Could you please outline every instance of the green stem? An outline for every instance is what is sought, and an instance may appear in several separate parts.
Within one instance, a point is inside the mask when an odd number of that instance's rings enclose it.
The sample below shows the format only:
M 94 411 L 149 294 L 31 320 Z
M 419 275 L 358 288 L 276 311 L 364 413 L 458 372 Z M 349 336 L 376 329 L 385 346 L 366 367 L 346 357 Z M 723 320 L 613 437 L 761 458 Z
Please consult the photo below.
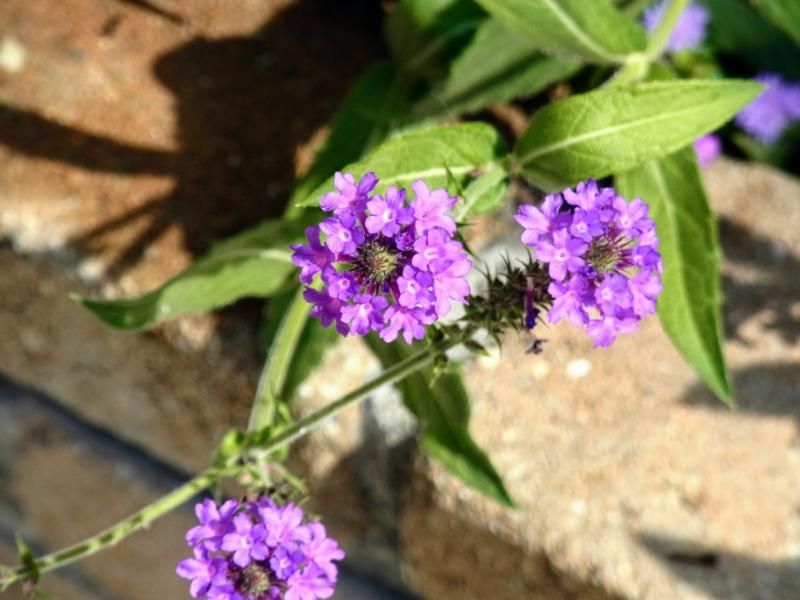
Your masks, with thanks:
M 618 71 L 608 83 L 610 87 L 625 85 L 642 79 L 647 75 L 651 63 L 661 55 L 681 14 L 690 0 L 669 0 L 659 24 L 649 37 L 648 44 L 644 52 L 629 55 L 622 69 Z
M 148 526 L 157 519 L 176 508 L 210 486 L 228 471 L 223 468 L 211 468 L 204 471 L 174 490 L 109 528 L 83 541 L 34 560 L 32 565 L 19 567 L 0 581 L 0 591 L 4 590 L 13 583 L 59 568 L 97 553 L 102 550 L 115 544 L 135 532 Z
M 273 424 L 278 403 L 284 387 L 295 351 L 307 321 L 310 305 L 303 297 L 303 288 L 300 286 L 275 333 L 271 347 L 259 380 L 248 424 L 248 431 L 260 430 Z
M 212 485 L 220 478 L 234 471 L 232 466 L 222 468 L 211 468 L 201 473 L 178 488 L 104 531 L 72 546 L 35 559 L 32 565 L 18 567 L 10 574 L 0 580 L 0 592 L 12 584 L 58 568 L 95 554 L 147 526 Z M 431 346 L 396 364 L 371 381 L 333 402 L 301 419 L 273 436 L 257 448 L 262 451 L 268 453 L 287 445 L 311 431 L 326 419 L 345 407 L 362 399 L 378 388 L 398 381 L 431 363 L 436 355 L 456 345 L 461 340 L 452 340 L 446 343 Z M 231 458 L 227 465 L 233 465 L 242 454 L 251 449 L 245 446 L 238 456 Z
M 688 4 L 690 0 L 669 0 L 668 4 L 658 25 L 649 38 L 648 44 L 645 53 L 650 62 L 658 57 L 664 50 L 681 14 Z

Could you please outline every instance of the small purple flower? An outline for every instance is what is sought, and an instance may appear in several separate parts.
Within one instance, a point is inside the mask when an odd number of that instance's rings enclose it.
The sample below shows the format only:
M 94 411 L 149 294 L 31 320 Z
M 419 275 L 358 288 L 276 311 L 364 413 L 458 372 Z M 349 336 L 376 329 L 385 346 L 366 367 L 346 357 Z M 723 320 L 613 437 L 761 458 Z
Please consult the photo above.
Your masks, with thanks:
M 435 321 L 436 315 L 430 310 L 425 310 L 418 308 L 411 308 L 395 305 L 391 305 L 384 315 L 387 324 L 380 334 L 381 339 L 387 342 L 391 342 L 395 340 L 400 332 L 403 331 L 403 337 L 408 344 L 412 344 L 414 340 L 423 339 L 425 334 L 425 325 Z
M 616 213 L 615 220 L 621 231 L 631 239 L 646 231 L 653 229 L 653 221 L 648 217 L 649 207 L 641 199 L 635 198 L 631 202 L 627 202 L 623 196 L 616 196 L 613 202 L 613 207 Z
M 631 313 L 620 311 L 613 315 L 604 315 L 598 319 L 591 319 L 587 327 L 587 331 L 594 341 L 594 347 L 607 347 L 612 343 L 620 333 L 630 333 L 636 330 L 638 326 L 638 318 Z
M 707 168 L 714 163 L 721 153 L 721 142 L 719 136 L 711 133 L 694 140 L 693 147 L 698 158 L 698 162 L 701 168 Z
M 618 334 L 633 331 L 641 318 L 654 312 L 656 299 L 661 290 L 661 273 L 663 267 L 653 220 L 648 215 L 648 206 L 639 198 L 628 202 L 612 188 L 599 188 L 594 181 L 590 180 L 557 195 L 566 201 L 562 208 L 542 221 L 545 212 L 521 206 L 517 219 L 524 227 L 531 226 L 533 235 L 522 234 L 522 241 L 532 248 L 536 259 L 547 264 L 551 280 L 546 290 L 553 301 L 546 316 L 552 324 L 566 318 L 576 325 L 585 327 L 597 346 L 608 346 Z M 552 199 L 551 205 L 561 205 L 561 199 Z
M 326 286 L 328 294 L 333 298 L 344 301 L 351 299 L 354 296 L 358 289 L 357 283 L 354 276 L 348 272 L 339 272 L 331 267 L 327 267 L 323 272 L 322 279 Z
M 349 211 L 360 212 L 366 205 L 369 194 L 379 182 L 376 176 L 371 172 L 364 175 L 356 186 L 354 178 L 351 174 L 337 172 L 334 177 L 334 182 L 337 192 L 330 192 L 323 195 L 320 203 L 324 211 L 332 211 L 336 214 Z
M 324 220 L 319 226 L 321 231 L 327 234 L 326 245 L 331 251 L 337 254 L 341 254 L 352 255 L 356 253 L 358 247 L 364 240 L 364 234 L 362 230 L 356 226 L 355 217 L 350 213 L 343 213 L 338 217 L 331 217 Z
M 550 276 L 557 281 L 563 281 L 568 272 L 574 272 L 586 264 L 582 256 L 586 251 L 588 246 L 583 240 L 572 237 L 567 229 L 560 229 L 553 233 L 552 242 L 540 240 L 536 247 L 536 258 L 548 263 Z
M 569 228 L 569 233 L 576 238 L 588 242 L 602 233 L 603 229 L 602 223 L 600 219 L 600 212 L 595 210 L 579 210 L 574 213 L 572 221 Z
M 342 321 L 341 316 L 342 307 L 346 305 L 343 301 L 333 297 L 326 291 L 319 291 L 312 288 L 307 288 L 303 294 L 304 299 L 308 302 L 313 305 L 309 315 L 319 319 L 323 327 L 327 327 L 334 322 L 336 323 L 336 330 L 342 335 L 348 335 L 350 331 L 349 327 Z
M 416 234 L 421 234 L 430 229 L 438 227 L 452 234 L 456 231 L 455 220 L 448 214 L 457 201 L 457 197 L 452 197 L 443 189 L 430 190 L 422 179 L 411 184 L 417 198 L 411 203 L 414 213 Z
M 398 302 L 401 306 L 409 308 L 428 308 L 431 304 L 433 300 L 433 295 L 430 290 L 432 282 L 432 275 L 428 272 L 421 271 L 412 266 L 405 266 L 403 273 L 397 280 L 397 285 L 399 293 Z
M 706 27 L 710 17 L 708 10 L 697 2 L 691 2 L 680 15 L 666 45 L 666 50 L 672 52 L 695 49 L 702 44 L 705 38 Z M 665 12 L 667 1 L 663 0 L 645 10 L 643 17 L 643 24 L 648 33 L 652 33 L 662 20 Z
M 452 262 L 446 269 L 434 275 L 435 310 L 438 317 L 444 317 L 449 313 L 452 301 L 462 304 L 466 304 L 466 298 L 470 293 L 470 287 L 466 277 L 472 267 L 471 260 L 465 257 L 461 260 Z
M 529 245 L 537 243 L 539 237 L 551 233 L 556 224 L 560 209 L 563 204 L 563 200 L 560 194 L 546 196 L 540 208 L 529 205 L 522 205 L 514 218 L 524 229 L 522 242 Z
M 630 290 L 632 294 L 632 307 L 634 312 L 637 316 L 642 317 L 655 313 L 656 305 L 656 299 L 663 289 L 660 276 L 655 272 L 643 270 L 636 274 L 630 281 Z
M 233 553 L 233 562 L 240 567 L 244 568 L 256 560 L 264 560 L 269 552 L 264 542 L 266 531 L 262 525 L 253 525 L 249 516 L 240 513 L 234 517 L 233 524 L 235 530 L 224 537 L 221 549 Z
M 422 179 L 413 183 L 414 199 L 406 206 L 406 190 L 390 186 L 384 195 L 368 195 L 378 183 L 374 175 L 365 175 L 357 187 L 353 175 L 338 173 L 335 179 L 336 191 L 325 195 L 321 203 L 323 209 L 334 211 L 334 216 L 326 217 L 319 226 L 308 230 L 308 244 L 292 246 L 294 263 L 301 268 L 300 279 L 306 287 L 304 298 L 314 305 L 310 314 L 327 327 L 334 323 L 342 335 L 364 335 L 374 330 L 386 341 L 394 340 L 401 332 L 408 343 L 424 337 L 425 327 L 449 313 L 451 301 L 464 303 L 470 292 L 467 276 L 472 265 L 462 243 L 454 238 L 456 229 L 455 221 L 449 213 L 457 199 L 442 189 L 430 190 Z M 323 285 L 311 287 L 317 278 Z
M 315 274 L 322 271 L 324 268 L 332 264 L 334 257 L 327 247 L 320 242 L 320 227 L 308 227 L 306 230 L 306 235 L 309 245 L 296 244 L 289 246 L 293 251 L 292 262 L 297 266 L 301 268 L 300 281 L 306 284 L 310 284 L 313 280 Z
M 618 308 L 630 308 L 633 297 L 629 288 L 628 279 L 619 273 L 609 273 L 596 288 L 595 293 L 595 298 L 598 306 L 604 315 L 615 315 Z
M 588 279 L 576 274 L 565 283 L 554 281 L 549 284 L 548 291 L 554 300 L 548 315 L 549 321 L 554 324 L 566 317 L 574 324 L 580 326 L 587 325 L 589 318 L 586 310 L 587 306 L 593 305 Z
M 388 306 L 388 302 L 384 296 L 372 296 L 368 294 L 359 294 L 354 297 L 354 303 L 347 305 L 342 308 L 341 315 L 342 321 L 349 325 L 350 331 L 363 336 L 373 330 L 378 331 L 384 326 L 384 319 L 383 312 Z
M 328 598 L 333 594 L 338 574 L 335 562 L 344 558 L 344 553 L 333 539 L 327 536 L 324 526 L 317 522 L 305 523 L 303 511 L 293 504 L 278 506 L 265 497 L 257 502 L 237 502 L 232 500 L 225 503 L 226 513 L 233 503 L 236 512 L 229 521 L 222 546 L 214 551 L 209 551 L 200 539 L 192 544 L 194 557 L 181 561 L 176 570 L 178 575 L 191 581 L 190 592 L 193 597 L 209 600 L 313 600 Z M 207 501 L 198 505 L 197 514 L 203 526 L 212 521 L 218 521 Z
M 233 516 L 238 509 L 238 502 L 231 500 L 218 507 L 216 503 L 209 498 L 195 505 L 195 513 L 200 524 L 189 530 L 186 535 L 186 542 L 193 546 L 199 545 L 211 551 L 219 550 L 223 537 L 230 529 Z
M 293 550 L 283 545 L 276 548 L 269 561 L 270 567 L 277 577 L 281 579 L 288 579 L 293 573 L 297 571 L 305 558 L 306 554 L 297 549 Z M 337 567 L 333 566 L 335 573 Z
M 227 570 L 227 563 L 223 558 L 212 557 L 203 549 L 196 547 L 194 551 L 194 558 L 185 559 L 178 564 L 176 572 L 180 577 L 191 580 L 190 595 L 194 598 L 201 598 L 206 596 L 214 583 L 224 576 Z
M 454 261 L 462 260 L 464 256 L 463 246 L 460 242 L 453 240 L 451 234 L 440 228 L 435 228 L 428 231 L 416 240 L 414 247 L 415 254 L 412 259 L 413 266 L 422 271 L 439 272 L 444 270 Z
M 367 202 L 367 210 L 369 214 L 365 221 L 365 227 L 368 233 L 373 234 L 381 233 L 385 236 L 390 237 L 398 233 L 401 226 L 410 223 L 413 218 L 413 209 L 404 207 L 405 195 L 405 190 L 399 190 L 393 186 L 388 188 L 385 197 L 378 196 Z
M 334 586 L 323 570 L 313 564 L 300 571 L 296 572 L 289 580 L 289 587 L 283 600 L 312 600 L 328 598 L 333 595 Z
M 311 539 L 302 546 L 305 554 L 313 557 L 313 562 L 331 579 L 335 580 L 337 572 L 336 566 L 332 562 L 344 559 L 345 555 L 335 540 L 327 536 L 326 530 L 323 524 L 318 522 L 308 524 Z
M 779 139 L 787 127 L 800 118 L 800 84 L 786 82 L 778 75 L 770 73 L 762 73 L 754 79 L 765 86 L 761 93 L 736 116 L 735 121 L 742 129 L 765 145 L 771 145 Z

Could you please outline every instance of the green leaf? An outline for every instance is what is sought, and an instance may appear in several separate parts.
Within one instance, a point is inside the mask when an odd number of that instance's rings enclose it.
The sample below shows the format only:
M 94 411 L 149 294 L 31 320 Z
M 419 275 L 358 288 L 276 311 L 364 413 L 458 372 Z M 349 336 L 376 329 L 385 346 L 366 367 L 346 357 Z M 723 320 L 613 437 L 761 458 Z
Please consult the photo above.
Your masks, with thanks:
M 18 554 L 21 566 L 25 568 L 29 573 L 28 580 L 35 584 L 39 581 L 41 575 L 37 564 L 34 555 L 20 534 L 15 537 Z
M 411 110 L 420 117 L 440 114 L 453 116 L 478 111 L 489 105 L 536 94 L 558 80 L 568 78 L 578 70 L 580 64 L 574 61 L 545 57 L 533 47 L 526 37 L 511 31 L 494 19 L 489 19 L 482 23 L 471 42 L 452 62 L 447 76 L 434 86 L 430 93 Z
M 599 178 L 631 169 L 647 161 L 663 157 L 689 144 L 698 137 L 718 128 L 757 95 L 762 86 L 750 81 L 726 80 L 685 80 L 681 81 L 661 81 L 603 89 L 569 98 L 547 106 L 535 114 L 528 129 L 519 140 L 515 152 L 524 175 L 538 186 L 549 190 L 560 189 L 590 177 Z
M 562 56 L 585 59 L 592 62 L 616 64 L 624 63 L 628 55 L 645 49 L 646 37 L 643 28 L 618 10 L 607 0 L 475 0 L 507 27 L 524 35 L 541 50 Z
M 732 58 L 738 63 L 742 62 L 757 71 L 767 71 L 780 73 L 791 79 L 800 79 L 800 62 L 797 58 L 797 46 L 789 36 L 763 19 L 759 13 L 742 0 L 702 0 L 711 13 L 708 27 L 707 43 L 714 48 L 715 53 Z
M 386 37 L 388 45 L 400 70 L 413 76 L 424 75 L 432 75 L 436 70 L 441 59 L 451 52 L 456 51 L 486 16 L 484 12 L 470 0 L 402 0 L 393 7 L 386 21 Z
M 343 103 L 331 126 L 331 133 L 317 154 L 309 170 L 296 185 L 290 200 L 290 206 L 304 198 L 342 166 L 360 159 L 370 146 L 382 142 L 388 129 L 396 99 L 393 85 L 396 75 L 390 63 L 378 63 L 366 71 L 361 77 Z
M 732 393 L 722 347 L 723 336 L 720 305 L 719 258 L 720 253 L 715 220 L 710 210 L 692 149 L 688 148 L 660 160 L 649 162 L 632 171 L 616 176 L 617 189 L 628 198 L 640 197 L 650 205 L 660 241 L 660 249 L 664 264 L 663 283 L 664 289 L 658 301 L 658 312 L 663 328 L 681 354 L 696 370 L 705 383 L 726 403 L 732 404 Z
M 381 181 L 377 191 L 383 191 L 390 185 L 405 186 L 418 179 L 424 179 L 430 188 L 465 182 L 473 171 L 487 167 L 504 155 L 505 151 L 502 140 L 495 129 L 485 123 L 470 123 L 415 130 L 389 139 L 362 160 L 342 168 L 359 179 L 367 171 L 374 171 Z M 299 206 L 311 206 L 318 205 L 320 198 L 325 192 L 333 190 L 333 176 L 300 202 Z
M 494 164 L 482 175 L 470 183 L 463 192 L 463 197 L 456 205 L 453 210 L 453 215 L 456 221 L 463 222 L 472 216 L 489 212 L 498 207 L 506 197 L 508 185 L 508 173 L 502 164 Z
M 421 444 L 425 450 L 465 483 L 504 505 L 513 506 L 513 502 L 500 476 L 485 453 L 481 450 L 470 436 L 468 427 L 470 415 L 469 399 L 461 377 L 452 371 L 441 374 L 431 386 L 433 369 L 429 368 L 403 379 L 398 385 L 406 405 L 421 422 Z M 366 338 L 369 346 L 385 367 L 393 365 L 412 354 L 414 350 L 400 342 L 388 344 L 373 335 Z
M 781 28 L 793 38 L 795 42 L 800 43 L 800 2 L 797 0 L 754 0 L 755 7 L 760 10 L 763 15 L 774 24 Z
M 182 272 L 151 292 L 135 298 L 116 300 L 104 300 L 75 296 L 76 300 L 103 322 L 111 327 L 132 331 L 149 328 L 164 320 L 189 314 L 209 311 L 231 303 L 243 297 L 268 297 L 284 289 L 296 269 L 291 262 L 290 243 L 301 241 L 304 223 L 300 221 L 287 221 L 269 220 L 228 240 L 215 244 L 208 253 Z
M 334 327 L 323 328 L 318 319 L 312 318 L 304 318 L 302 330 L 278 394 L 279 398 L 287 402 L 291 400 L 300 384 L 320 365 L 326 354 L 341 338 Z M 297 291 L 292 289 L 271 299 L 265 308 L 265 317 L 263 329 L 260 334 L 260 347 L 267 349 L 274 345 L 282 318 L 286 314 Z
M 212 465 L 219 468 L 229 467 L 233 463 L 238 460 L 245 446 L 246 438 L 245 432 L 235 429 L 226 432 L 219 444 L 215 450 L 212 459 Z

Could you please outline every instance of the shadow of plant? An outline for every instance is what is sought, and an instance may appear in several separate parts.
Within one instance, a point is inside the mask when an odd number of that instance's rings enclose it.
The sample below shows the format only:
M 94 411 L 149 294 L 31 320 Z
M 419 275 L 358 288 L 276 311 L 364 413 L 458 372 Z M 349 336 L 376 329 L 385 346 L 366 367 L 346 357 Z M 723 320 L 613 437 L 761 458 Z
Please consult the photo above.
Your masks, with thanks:
M 759 600 L 789 600 L 800 597 L 800 559 L 791 559 L 780 561 L 771 561 L 707 546 L 688 539 L 646 532 L 640 535 L 638 541 L 654 556 L 663 562 L 672 573 L 709 597 L 721 600 L 729 600 L 733 598 Z
M 766 329 L 775 330 L 788 343 L 800 342 L 800 313 L 792 307 L 800 301 L 800 258 L 789 250 L 727 219 L 720 219 L 719 224 L 720 238 L 728 268 L 723 270 L 723 286 L 725 297 L 725 308 L 724 313 L 726 334 L 730 338 L 745 343 L 741 330 L 742 323 L 755 314 L 768 311 L 769 317 L 765 325 Z M 740 276 L 744 272 L 746 277 Z
M 263 219 L 280 215 L 294 181 L 296 150 L 332 117 L 354 79 L 379 50 L 379 3 L 363 0 L 332 5 L 324 0 L 308 0 L 292 3 L 246 36 L 211 39 L 196 37 L 162 55 L 152 67 L 157 78 L 175 97 L 180 150 L 174 153 L 145 148 L 94 135 L 30 111 L 0 104 L 0 143 L 28 156 L 41 157 L 94 171 L 135 176 L 150 174 L 173 176 L 176 184 L 168 195 L 141 201 L 135 208 L 75 237 L 69 242 L 83 252 L 91 253 L 112 245 L 110 236 L 118 230 L 133 226 L 141 231 L 132 242 L 118 250 L 108 272 L 115 277 L 135 264 L 152 244 L 173 227 L 180 227 L 185 247 L 194 254 L 202 253 L 214 240 L 230 235 Z M 149 0 L 119 0 L 178 24 L 186 18 L 164 10 Z M 102 34 L 114 35 L 115 26 Z

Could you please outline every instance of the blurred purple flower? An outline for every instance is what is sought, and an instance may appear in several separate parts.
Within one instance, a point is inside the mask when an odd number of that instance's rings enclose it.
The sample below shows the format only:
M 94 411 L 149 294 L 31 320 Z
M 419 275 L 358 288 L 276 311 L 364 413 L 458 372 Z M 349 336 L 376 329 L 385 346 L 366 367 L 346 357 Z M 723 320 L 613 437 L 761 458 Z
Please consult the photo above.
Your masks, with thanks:
M 736 115 L 735 121 L 742 129 L 765 145 L 771 145 L 779 139 L 787 127 L 800 118 L 800 84 L 783 80 L 779 75 L 770 73 L 762 73 L 754 79 L 765 86 L 762 93 Z
M 695 140 L 693 144 L 694 149 L 697 156 L 699 165 L 703 168 L 707 168 L 714 163 L 721 153 L 721 142 L 719 137 L 714 134 L 708 134 Z

